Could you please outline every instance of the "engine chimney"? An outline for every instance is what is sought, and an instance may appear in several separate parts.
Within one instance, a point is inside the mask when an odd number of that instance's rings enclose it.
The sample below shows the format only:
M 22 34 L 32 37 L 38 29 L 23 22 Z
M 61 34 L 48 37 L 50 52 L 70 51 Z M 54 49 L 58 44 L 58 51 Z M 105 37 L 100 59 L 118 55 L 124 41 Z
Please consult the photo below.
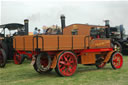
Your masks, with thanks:
M 110 27 L 109 20 L 105 20 L 104 23 L 105 21 L 105 26 L 109 27 L 107 28 L 106 29 L 106 37 L 109 38 L 110 38 L 111 33 L 110 32 Z
M 105 20 L 105 26 L 106 26 L 110 27 L 109 20 Z
M 61 15 L 60 19 L 61 17 L 61 24 L 62 32 L 63 34 L 63 30 L 65 27 L 65 16 L 63 15 Z
M 123 33 L 124 29 L 123 25 L 120 25 L 120 29 L 121 39 L 123 39 Z
M 29 35 L 28 34 L 29 25 L 28 27 L 29 24 L 29 20 L 27 19 L 25 19 L 24 22 L 25 31 L 25 35 Z

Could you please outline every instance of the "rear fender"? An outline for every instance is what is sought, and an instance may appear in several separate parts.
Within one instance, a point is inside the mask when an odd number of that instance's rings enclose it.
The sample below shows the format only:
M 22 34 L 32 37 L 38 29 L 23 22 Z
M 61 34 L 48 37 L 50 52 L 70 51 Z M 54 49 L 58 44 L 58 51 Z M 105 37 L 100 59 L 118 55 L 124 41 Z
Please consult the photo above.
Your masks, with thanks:
M 62 52 L 57 53 L 54 57 L 52 61 L 51 68 L 55 68 L 57 64 L 57 60 L 60 54 L 61 54 L 65 51 L 60 51 Z

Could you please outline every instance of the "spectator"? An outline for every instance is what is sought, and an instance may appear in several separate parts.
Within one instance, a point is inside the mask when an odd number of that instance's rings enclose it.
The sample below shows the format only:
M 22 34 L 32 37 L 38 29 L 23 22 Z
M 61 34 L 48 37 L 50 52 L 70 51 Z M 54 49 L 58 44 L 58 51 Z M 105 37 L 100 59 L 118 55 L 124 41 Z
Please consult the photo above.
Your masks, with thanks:
M 38 30 L 37 27 L 36 27 L 33 33 L 34 35 L 38 34 L 37 31 Z
M 47 35 L 52 34 L 52 28 L 48 28 L 45 33 L 45 34 L 49 34 Z
M 38 29 L 38 34 L 41 34 L 40 29 Z
M 45 26 L 42 27 L 43 32 L 41 33 L 45 33 L 47 29 L 47 27 Z

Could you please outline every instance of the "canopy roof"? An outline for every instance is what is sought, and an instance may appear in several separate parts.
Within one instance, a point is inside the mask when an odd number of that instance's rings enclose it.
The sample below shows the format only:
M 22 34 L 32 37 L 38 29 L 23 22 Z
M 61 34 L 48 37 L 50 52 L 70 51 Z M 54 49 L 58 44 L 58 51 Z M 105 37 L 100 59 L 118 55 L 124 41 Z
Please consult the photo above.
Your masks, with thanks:
M 23 29 L 21 28 L 25 25 L 17 23 L 16 23 L 8 23 L 10 24 L 6 24 L 0 25 L 0 28 L 4 28 L 2 29 L 8 28 L 8 30 L 15 30 L 19 28 L 19 29 Z

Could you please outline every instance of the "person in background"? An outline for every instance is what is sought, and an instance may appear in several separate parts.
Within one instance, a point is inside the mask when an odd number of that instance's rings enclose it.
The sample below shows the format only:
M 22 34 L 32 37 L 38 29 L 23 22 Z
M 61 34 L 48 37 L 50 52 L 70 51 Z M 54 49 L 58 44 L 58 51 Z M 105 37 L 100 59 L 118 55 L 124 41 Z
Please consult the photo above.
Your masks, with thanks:
M 38 31 L 37 27 L 36 27 L 33 33 L 34 35 L 38 34 L 37 29 Z
M 52 28 L 48 28 L 45 33 L 47 35 L 53 34 L 52 33 L 53 29 Z
M 40 29 L 38 29 L 38 34 L 41 34 Z
M 42 33 L 45 33 L 47 29 L 47 26 L 44 25 L 42 28 Z

